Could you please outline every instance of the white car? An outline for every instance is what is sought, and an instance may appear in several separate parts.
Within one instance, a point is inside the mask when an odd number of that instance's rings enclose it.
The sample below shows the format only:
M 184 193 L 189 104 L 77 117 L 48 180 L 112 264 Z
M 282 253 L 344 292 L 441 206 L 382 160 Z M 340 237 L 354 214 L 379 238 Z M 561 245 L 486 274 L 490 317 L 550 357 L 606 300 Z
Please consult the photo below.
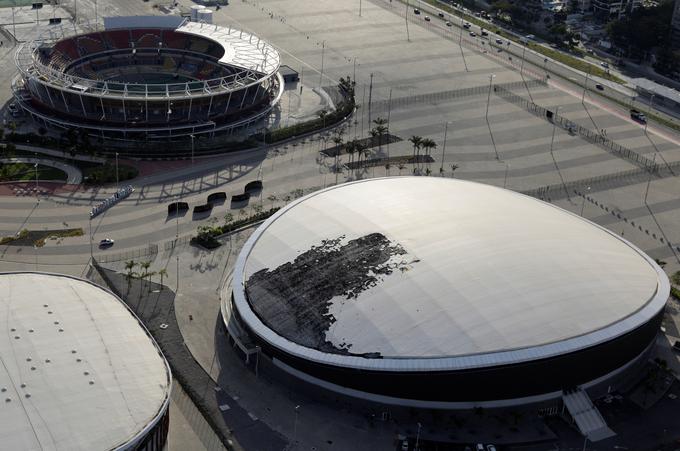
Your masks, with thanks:
M 109 247 L 113 245 L 114 244 L 114 240 L 109 238 L 104 238 L 106 239 L 101 240 L 99 244 L 100 247 Z

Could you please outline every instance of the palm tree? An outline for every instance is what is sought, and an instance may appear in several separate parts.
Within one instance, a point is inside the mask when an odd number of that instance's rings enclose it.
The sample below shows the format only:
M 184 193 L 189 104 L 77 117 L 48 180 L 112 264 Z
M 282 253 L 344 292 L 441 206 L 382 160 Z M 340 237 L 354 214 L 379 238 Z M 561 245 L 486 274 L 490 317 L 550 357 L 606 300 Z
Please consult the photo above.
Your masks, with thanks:
M 349 156 L 350 162 L 350 168 L 354 158 L 354 154 L 357 148 L 357 142 L 359 142 L 355 139 L 351 139 L 353 140 L 347 142 L 345 145 L 345 150 Z
M 423 138 L 421 145 L 425 152 L 427 156 L 430 156 L 432 150 L 436 149 L 437 147 L 437 143 L 433 140 L 429 138 L 425 138 L 424 140 Z M 429 164 L 429 157 L 428 159 L 428 166 Z
M 160 280 L 161 290 L 163 289 L 163 280 L 164 276 L 167 276 L 167 270 L 164 268 L 162 268 L 156 273 L 160 276 Z
M 376 125 L 371 131 L 375 133 L 378 137 L 378 142 L 379 150 L 381 150 L 383 137 L 388 131 L 387 120 L 379 117 L 372 122 Z M 371 136 L 375 135 L 372 133 Z
M 143 269 L 143 273 L 141 274 L 141 278 L 143 279 L 147 277 L 149 275 L 149 271 L 148 270 L 151 264 L 151 261 L 144 261 L 139 264 L 142 269 Z
M 459 165 L 453 164 L 451 164 L 452 175 L 452 179 L 454 176 L 455 170 L 459 168 Z
M 422 145 L 422 137 L 414 135 L 408 140 L 412 143 L 413 147 L 413 149 L 414 165 L 417 161 L 416 153 L 417 151 L 419 156 L 419 151 Z
M 128 284 L 130 283 L 130 279 L 131 279 L 134 273 L 133 270 L 136 265 L 137 267 L 137 262 L 133 261 L 135 260 L 125 261 L 125 268 L 127 272 L 126 277 L 127 281 L 128 279 Z
M 343 146 L 343 139 L 339 130 L 337 135 L 332 138 L 332 140 L 336 146 L 335 157 L 335 166 L 334 170 L 336 174 L 336 185 L 337 183 L 338 172 L 339 166 L 339 155 L 342 150 Z
M 322 121 L 323 129 L 325 129 L 325 119 L 328 113 L 328 111 L 324 109 L 322 109 L 318 114 L 320 118 Z

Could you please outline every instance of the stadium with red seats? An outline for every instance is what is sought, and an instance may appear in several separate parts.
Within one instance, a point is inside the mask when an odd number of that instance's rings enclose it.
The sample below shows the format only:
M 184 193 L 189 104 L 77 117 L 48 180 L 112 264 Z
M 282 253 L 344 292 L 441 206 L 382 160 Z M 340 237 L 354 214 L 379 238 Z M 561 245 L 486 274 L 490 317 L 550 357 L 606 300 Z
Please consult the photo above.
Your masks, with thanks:
M 106 18 L 103 28 L 87 32 L 66 27 L 54 28 L 43 38 L 21 44 L 14 57 L 20 73 L 13 82 L 14 95 L 18 105 L 40 125 L 64 130 L 76 129 L 107 142 L 113 143 L 186 141 L 188 137 L 213 137 L 217 134 L 228 135 L 261 121 L 277 103 L 283 90 L 283 80 L 279 72 L 280 59 L 277 50 L 256 36 L 234 28 L 189 21 L 178 17 L 139 16 Z

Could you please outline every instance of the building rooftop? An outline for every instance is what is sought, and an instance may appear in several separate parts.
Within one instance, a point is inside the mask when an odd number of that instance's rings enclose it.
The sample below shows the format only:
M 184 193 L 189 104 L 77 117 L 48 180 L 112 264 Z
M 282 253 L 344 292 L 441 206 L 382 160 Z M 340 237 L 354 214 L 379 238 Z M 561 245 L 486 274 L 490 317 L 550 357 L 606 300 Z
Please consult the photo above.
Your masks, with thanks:
M 109 292 L 87 281 L 65 276 L 40 273 L 1 273 L 0 279 L 0 343 L 0 442 L 5 450 L 103 450 L 114 449 L 131 441 L 160 417 L 168 403 L 171 382 L 169 369 L 158 347 L 138 320 L 119 299 Z
M 289 204 L 261 226 L 244 246 L 234 273 L 234 299 L 242 318 L 262 337 L 292 353 L 323 362 L 368 368 L 403 369 L 467 368 L 481 365 L 509 363 L 578 350 L 618 336 L 651 319 L 665 304 L 669 289 L 667 278 L 656 264 L 630 243 L 603 228 L 562 209 L 515 192 L 477 183 L 434 177 L 400 177 L 354 182 L 323 190 Z M 247 300 L 237 285 L 246 286 Z
M 223 47 L 225 52 L 219 61 L 220 63 L 253 71 L 258 73 L 270 75 L 279 71 L 280 59 L 278 51 L 270 44 L 256 36 L 238 29 L 197 22 L 186 21 L 183 25 L 176 29 L 176 31 L 197 36 L 214 41 Z

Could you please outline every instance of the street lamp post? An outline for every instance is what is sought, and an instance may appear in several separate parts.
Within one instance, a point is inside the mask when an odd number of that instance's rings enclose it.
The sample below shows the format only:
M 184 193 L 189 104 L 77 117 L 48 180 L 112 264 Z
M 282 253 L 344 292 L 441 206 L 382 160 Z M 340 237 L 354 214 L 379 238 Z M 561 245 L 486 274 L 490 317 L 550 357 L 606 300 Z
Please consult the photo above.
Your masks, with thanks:
M 90 240 L 89 238 L 90 244 L 90 252 L 91 260 L 93 260 L 93 245 L 92 226 L 92 217 L 90 217 L 89 222 L 89 234 Z
M 590 73 L 590 66 L 589 64 L 588 71 L 586 74 L 584 86 L 584 89 L 582 95 L 582 103 L 584 103 L 585 96 L 587 89 L 588 80 Z
M 118 152 L 116 152 L 115 155 L 115 160 L 116 178 L 116 185 L 117 191 L 119 188 L 119 175 L 118 156 Z
M 300 406 L 301 405 L 296 405 L 294 409 L 295 413 L 294 426 L 294 430 L 293 443 L 295 444 L 297 441 L 297 427 L 298 417 Z
M 191 160 L 192 166 L 194 163 L 194 143 L 195 135 L 193 134 L 190 135 L 191 141 Z
M 418 426 L 416 440 L 414 451 L 418 451 L 419 447 L 419 437 L 420 431 L 422 426 L 420 422 L 418 422 L 417 425 Z
M 525 56 L 527 41 L 524 41 L 523 43 L 523 47 L 522 60 L 520 68 L 520 75 L 523 79 L 523 68 L 525 60 Z
M 495 79 L 495 74 L 490 74 L 489 77 L 489 87 L 487 101 L 485 117 L 488 122 L 488 117 L 490 98 L 491 91 L 492 85 L 492 81 L 494 77 Z
M 585 204 L 587 194 L 590 190 L 591 188 L 588 186 L 586 189 L 586 194 L 585 192 L 582 196 L 582 204 L 580 214 L 581 217 L 583 217 Z
M 553 147 L 555 135 L 556 125 L 556 120 L 558 113 L 560 107 L 558 105 L 555 110 L 555 113 L 553 119 L 553 127 L 551 141 L 550 146 L 550 150 L 551 156 L 553 153 Z
M 656 94 L 652 94 L 650 100 L 648 110 L 648 117 L 646 118 L 644 130 L 645 134 L 647 132 L 647 128 L 649 120 L 649 116 L 651 113 L 653 102 L 655 95 Z
M 445 128 L 444 139 L 442 149 L 442 158 L 440 170 L 440 175 L 443 176 L 444 170 L 444 163 L 445 153 L 447 138 L 447 131 L 449 122 L 447 121 L 445 124 Z
M 649 192 L 653 172 L 655 172 L 653 167 L 649 172 L 649 176 L 648 181 L 645 192 L 644 200 L 644 204 L 647 205 L 648 192 Z M 656 161 L 656 153 L 654 153 L 653 158 L 653 166 L 656 166 L 655 159 Z
M 320 86 L 321 88 L 323 77 L 324 66 L 325 48 L 325 40 L 323 40 L 322 43 L 322 55 L 321 62 L 320 81 Z

